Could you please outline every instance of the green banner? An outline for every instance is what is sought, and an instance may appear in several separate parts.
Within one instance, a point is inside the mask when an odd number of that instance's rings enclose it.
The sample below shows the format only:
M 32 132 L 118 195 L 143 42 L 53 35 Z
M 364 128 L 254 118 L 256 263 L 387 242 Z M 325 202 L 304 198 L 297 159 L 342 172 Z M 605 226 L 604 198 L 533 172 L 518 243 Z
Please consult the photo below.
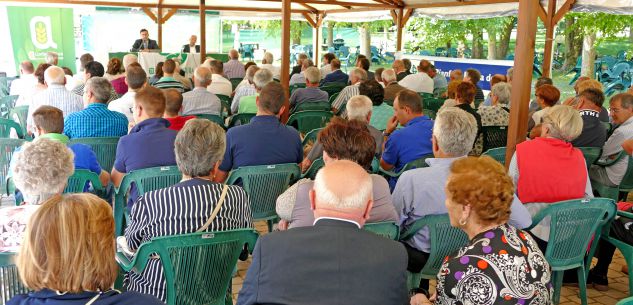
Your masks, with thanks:
M 8 16 L 16 66 L 17 67 L 22 61 L 29 60 L 36 66 L 45 60 L 46 52 L 56 52 L 59 56 L 59 67 L 69 67 L 75 73 L 75 51 L 73 21 L 73 10 L 68 8 L 49 8 L 27 7 L 7 7 Z

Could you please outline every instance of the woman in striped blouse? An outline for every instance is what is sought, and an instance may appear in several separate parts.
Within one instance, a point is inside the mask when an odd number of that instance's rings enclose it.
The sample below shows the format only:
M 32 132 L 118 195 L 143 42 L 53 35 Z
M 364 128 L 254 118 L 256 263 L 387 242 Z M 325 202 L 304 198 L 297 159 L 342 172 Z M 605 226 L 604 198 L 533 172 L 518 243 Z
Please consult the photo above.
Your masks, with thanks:
M 187 122 L 176 138 L 175 143 L 175 152 L 177 164 L 183 175 L 183 180 L 174 186 L 146 193 L 134 204 L 130 217 L 130 224 L 125 233 L 129 249 L 138 249 L 141 244 L 156 237 L 191 233 L 195 232 L 206 223 L 219 200 L 224 186 L 211 181 L 222 159 L 226 144 L 224 130 L 216 124 L 202 119 L 192 119 Z M 211 232 L 253 227 L 250 206 L 246 192 L 240 186 L 229 186 L 226 196 L 218 213 L 206 230 Z M 126 275 L 125 284 L 128 290 L 154 295 L 164 301 L 166 300 L 163 270 L 159 260 L 155 259 L 150 261 L 142 273 L 131 272 Z

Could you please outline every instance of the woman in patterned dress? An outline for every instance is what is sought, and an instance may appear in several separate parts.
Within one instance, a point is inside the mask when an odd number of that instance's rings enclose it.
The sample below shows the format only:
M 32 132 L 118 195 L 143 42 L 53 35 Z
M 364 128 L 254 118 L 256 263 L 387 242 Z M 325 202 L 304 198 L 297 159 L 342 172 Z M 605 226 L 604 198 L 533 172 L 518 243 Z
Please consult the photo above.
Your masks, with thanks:
M 489 157 L 485 156 L 478 158 L 470 157 L 453 162 L 446 186 L 447 199 L 446 203 L 451 225 L 461 229 L 469 236 L 470 243 L 446 258 L 438 274 L 436 295 L 430 300 L 422 294 L 415 295 L 411 300 L 412 305 L 446 304 L 509 305 L 537 305 L 551 304 L 552 293 L 551 270 L 543 254 L 529 234 L 507 224 L 514 192 L 512 179 L 507 175 L 503 166 Z

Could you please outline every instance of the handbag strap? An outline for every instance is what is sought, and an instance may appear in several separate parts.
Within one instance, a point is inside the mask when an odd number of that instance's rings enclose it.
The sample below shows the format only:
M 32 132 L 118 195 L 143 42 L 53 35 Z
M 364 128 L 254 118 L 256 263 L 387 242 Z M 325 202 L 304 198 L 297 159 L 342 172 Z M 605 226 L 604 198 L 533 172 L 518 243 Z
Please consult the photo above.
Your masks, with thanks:
M 225 200 L 227 193 L 228 189 L 228 185 L 224 184 L 220 198 L 207 222 L 200 228 L 195 232 L 197 233 L 201 232 L 206 231 L 206 230 L 215 218 L 223 204 Z

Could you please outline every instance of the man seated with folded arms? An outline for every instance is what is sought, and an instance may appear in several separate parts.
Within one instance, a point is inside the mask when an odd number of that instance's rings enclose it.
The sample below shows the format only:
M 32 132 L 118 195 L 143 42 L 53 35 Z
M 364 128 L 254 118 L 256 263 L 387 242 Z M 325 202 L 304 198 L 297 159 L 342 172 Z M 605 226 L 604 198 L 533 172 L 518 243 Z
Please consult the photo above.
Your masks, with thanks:
M 256 101 L 258 110 L 256 115 L 249 124 L 234 127 L 229 129 L 226 135 L 226 150 L 223 160 L 215 177 L 214 182 L 224 182 L 231 170 L 242 166 L 263 165 L 290 163 L 301 163 L 303 155 L 301 140 L 299 134 L 295 129 L 280 122 L 279 117 L 284 111 L 285 90 L 279 83 L 271 82 L 262 88 L 259 96 Z M 262 68 L 258 73 L 264 73 L 272 79 L 272 72 Z
M 305 77 L 306 88 L 298 88 L 294 90 L 290 98 L 290 104 L 291 112 L 294 112 L 297 106 L 303 103 L 315 102 L 328 101 L 328 93 L 320 89 L 319 90 L 320 73 L 319 69 L 313 66 L 308 68 L 302 72 Z M 304 63 L 308 61 L 309 60 L 304 60 Z
M 353 68 L 350 74 L 351 85 L 344 87 L 332 104 L 333 112 L 334 112 L 340 115 L 344 114 L 345 108 L 344 110 L 343 106 L 352 96 L 359 95 L 359 87 L 360 83 L 367 80 L 367 74 L 364 69 L 358 68 Z
M 433 125 L 433 121 L 423 113 L 422 100 L 420 96 L 416 92 L 406 89 L 399 92 L 394 102 L 394 116 L 390 119 L 384 132 L 385 143 L 380 165 L 385 170 L 392 170 L 398 173 L 407 163 L 421 158 L 432 153 L 432 146 L 431 141 Z M 397 179 L 389 179 L 391 190 L 395 186 Z M 399 123 L 404 128 L 395 130 Z
M 183 96 L 177 90 L 173 89 L 167 89 L 163 91 L 166 102 L 165 112 L 164 113 L 163 118 L 170 122 L 169 129 L 177 131 L 180 131 L 188 120 L 196 118 L 195 116 L 180 116 L 179 113 L 182 109 L 183 100 Z
M 477 124 L 475 119 L 467 113 L 454 107 L 449 107 L 438 113 L 433 129 L 432 140 L 432 146 L 434 158 L 425 159 L 429 167 L 413 169 L 402 174 L 398 180 L 393 195 L 394 204 L 400 220 L 400 227 L 406 230 L 417 220 L 429 215 L 444 214 L 448 213 L 445 205 L 446 195 L 444 188 L 453 162 L 466 157 L 470 152 L 477 133 Z M 411 239 L 404 242 L 409 257 L 407 269 L 411 272 L 420 272 L 428 259 L 431 247 L 428 228 L 423 228 Z M 525 228 L 531 224 L 531 217 L 526 208 L 515 198 L 511 207 L 510 224 L 518 228 Z M 423 281 L 421 287 L 428 289 L 428 280 Z
M 313 188 L 309 193 L 310 203 L 315 219 L 314 225 L 263 236 L 258 239 L 253 255 L 253 259 L 237 301 L 237 305 L 266 304 L 288 305 L 293 304 L 407 304 L 406 277 L 406 252 L 401 244 L 362 229 L 370 215 L 373 202 L 372 191 L 372 178 L 360 165 L 348 160 L 336 160 L 317 173 Z
M 126 135 L 128 131 L 128 121 L 125 115 L 116 111 L 112 111 L 107 108 L 107 102 L 109 99 L 112 86 L 108 80 L 102 77 L 92 77 L 86 82 L 83 97 L 85 109 L 68 115 L 64 124 L 64 134 L 71 138 L 104 137 L 120 137 Z
M 171 59 L 167 59 L 164 63 L 162 67 L 163 76 L 156 82 L 153 86 L 159 89 L 167 89 L 172 88 L 177 89 L 181 93 L 185 92 L 185 88 L 183 84 L 174 78 L 174 75 L 176 67 L 176 63 Z
M 253 78 L 254 85 L 256 90 L 256 95 L 242 97 L 239 102 L 239 106 L 238 113 L 257 113 L 259 108 L 256 101 L 263 87 L 270 83 L 274 81 L 272 72 L 267 69 L 259 69 L 255 74 Z
M 132 111 L 134 107 L 134 98 L 137 91 L 144 87 L 147 81 L 147 74 L 139 64 L 135 62 L 126 67 L 126 76 L 123 78 L 128 87 L 128 91 L 124 95 L 108 104 L 108 110 L 119 112 L 125 115 L 129 124 L 134 122 Z
M 221 111 L 221 101 L 215 94 L 208 91 L 207 88 L 212 81 L 211 71 L 205 67 L 198 67 L 194 72 L 193 79 L 195 87 L 192 91 L 182 94 L 183 101 L 182 102 L 182 115 L 209 114 L 220 115 Z
M 162 118 L 166 107 L 165 97 L 162 91 L 151 86 L 147 86 L 136 93 L 133 113 L 136 125 L 131 129 L 129 134 L 120 138 L 117 148 L 115 161 L 111 176 L 114 186 L 119 187 L 125 174 L 134 170 L 162 166 L 171 166 L 176 164 L 174 152 L 174 142 L 177 132 L 168 128 L 170 122 Z M 133 202 L 137 199 L 136 187 L 132 186 L 128 202 L 128 209 L 131 210 Z

